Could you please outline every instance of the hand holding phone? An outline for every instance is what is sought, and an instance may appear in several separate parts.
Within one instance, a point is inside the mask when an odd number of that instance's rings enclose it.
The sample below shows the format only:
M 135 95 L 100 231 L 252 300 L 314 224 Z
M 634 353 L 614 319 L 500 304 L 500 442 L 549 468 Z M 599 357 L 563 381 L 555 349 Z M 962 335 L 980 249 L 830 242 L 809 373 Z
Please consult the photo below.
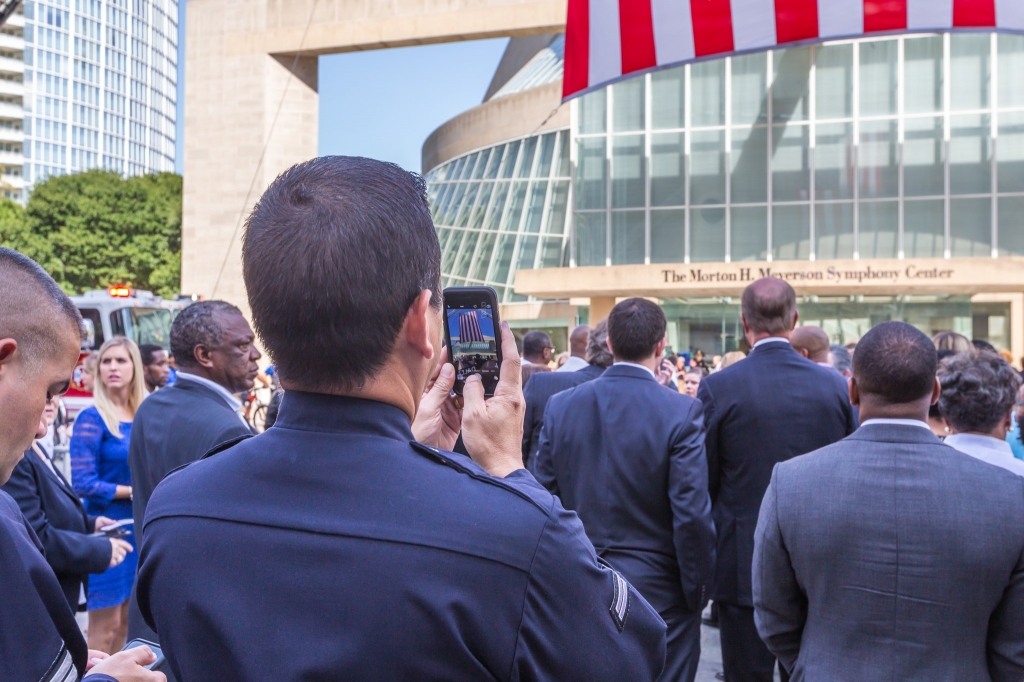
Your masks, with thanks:
M 502 344 L 498 341 L 496 331 L 499 327 L 497 294 L 491 287 L 448 287 L 443 294 L 444 308 L 445 344 L 449 351 L 449 357 L 455 369 L 454 393 L 462 396 L 466 380 L 471 376 L 479 376 L 482 380 L 484 395 L 488 397 L 493 396 L 499 377 L 499 371 L 502 364 Z

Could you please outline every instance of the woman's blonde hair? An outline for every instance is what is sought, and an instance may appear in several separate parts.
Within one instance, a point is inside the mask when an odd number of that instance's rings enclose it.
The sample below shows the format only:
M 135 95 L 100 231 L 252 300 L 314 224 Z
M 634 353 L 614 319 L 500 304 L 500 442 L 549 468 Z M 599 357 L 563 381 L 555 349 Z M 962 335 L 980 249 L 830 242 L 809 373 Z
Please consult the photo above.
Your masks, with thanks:
M 104 355 L 111 348 L 117 346 L 126 348 L 133 364 L 133 375 L 129 388 L 128 402 L 127 407 L 133 418 L 139 407 L 147 395 L 140 352 L 136 343 L 124 336 L 114 336 L 104 343 L 95 355 L 96 361 L 94 392 L 94 404 L 108 429 L 117 439 L 122 437 L 119 427 L 120 421 L 117 409 L 111 399 L 106 386 L 103 382 L 99 369 Z
M 966 337 L 960 334 L 950 331 L 943 331 L 935 334 L 932 338 L 933 343 L 938 351 L 949 350 L 959 353 L 973 350 L 973 346 L 970 340 Z

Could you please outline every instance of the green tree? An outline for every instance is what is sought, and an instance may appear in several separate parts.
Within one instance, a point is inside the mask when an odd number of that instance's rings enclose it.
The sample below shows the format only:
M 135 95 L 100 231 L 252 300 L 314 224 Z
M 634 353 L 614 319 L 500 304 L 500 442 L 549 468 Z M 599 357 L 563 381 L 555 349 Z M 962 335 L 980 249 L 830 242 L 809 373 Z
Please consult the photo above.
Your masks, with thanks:
M 10 201 L 0 202 L 0 244 L 17 249 L 38 261 L 68 293 L 74 294 L 118 284 L 151 290 L 163 296 L 170 296 L 180 291 L 180 263 L 182 180 L 177 174 L 163 173 L 126 179 L 113 172 L 94 170 L 76 174 L 52 177 L 35 185 L 25 210 Z

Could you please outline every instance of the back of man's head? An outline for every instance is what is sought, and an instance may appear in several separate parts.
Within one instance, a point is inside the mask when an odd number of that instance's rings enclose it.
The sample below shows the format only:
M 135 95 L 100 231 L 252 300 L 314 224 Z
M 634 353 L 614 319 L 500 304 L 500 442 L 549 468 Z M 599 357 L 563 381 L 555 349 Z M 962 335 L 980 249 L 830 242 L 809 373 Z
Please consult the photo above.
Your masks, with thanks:
M 590 326 L 584 325 L 579 325 L 572 330 L 569 337 L 570 352 L 572 356 L 579 357 L 585 357 L 591 330 Z
M 657 304 L 642 298 L 631 298 L 621 302 L 614 306 L 608 317 L 608 336 L 615 359 L 628 362 L 638 362 L 650 358 L 655 352 L 659 343 L 664 339 L 667 325 L 664 313 Z
M 853 359 L 853 378 L 861 395 L 871 395 L 884 404 L 892 405 L 912 403 L 930 395 L 934 390 L 937 365 L 936 348 L 927 336 L 911 325 L 894 320 L 875 326 L 859 341 Z
M 797 311 L 795 290 L 786 282 L 772 276 L 755 281 L 747 287 L 742 294 L 741 303 L 742 314 L 752 332 L 774 335 L 783 334 L 792 330 L 796 320 Z
M 170 347 L 179 367 L 187 370 L 194 368 L 199 364 L 194 354 L 195 348 L 201 345 L 210 350 L 220 347 L 223 336 L 224 314 L 241 314 L 240 310 L 233 305 L 224 301 L 199 301 L 187 307 L 175 318 L 170 331 Z M 147 362 L 147 356 L 143 352 L 143 365 L 152 364 L 152 351 Z M 161 350 L 157 345 L 155 350 Z
M 423 180 L 394 164 L 358 157 L 328 156 L 301 163 L 284 172 L 267 189 L 248 218 L 243 243 L 243 273 L 255 327 L 283 381 L 308 391 L 352 390 L 361 387 L 383 367 L 391 353 L 412 304 L 425 289 L 433 292 L 430 303 L 436 310 L 441 307 L 439 242 L 429 213 Z
M 828 362 L 829 344 L 828 336 L 821 327 L 811 326 L 800 326 L 793 330 L 790 340 L 794 348 L 803 355 L 814 362 L 824 363 Z
M 552 347 L 550 337 L 545 332 L 535 330 L 527 333 L 523 339 L 523 355 L 527 358 L 535 357 L 543 355 L 544 351 Z
M 599 367 L 608 368 L 614 363 L 614 359 L 608 347 L 608 323 L 606 319 L 599 322 L 590 332 L 588 342 L 586 357 L 588 363 Z
M 848 372 L 852 371 L 852 357 L 849 351 L 844 346 L 837 344 L 830 345 L 830 363 L 834 369 L 845 376 L 848 376 Z
M 140 344 L 139 349 L 142 363 L 145 368 L 153 364 L 154 364 L 156 354 L 164 350 L 162 347 L 156 344 Z

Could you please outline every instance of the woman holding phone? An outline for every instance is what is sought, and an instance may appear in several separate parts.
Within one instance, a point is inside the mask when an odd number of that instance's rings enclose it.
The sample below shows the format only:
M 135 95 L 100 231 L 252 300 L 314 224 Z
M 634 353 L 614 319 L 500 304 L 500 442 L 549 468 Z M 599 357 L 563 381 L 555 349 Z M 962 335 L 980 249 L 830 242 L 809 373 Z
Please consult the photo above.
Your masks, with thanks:
M 136 412 L 146 395 L 140 352 L 134 342 L 124 336 L 115 336 L 103 344 L 97 355 L 97 373 L 94 390 L 95 404 L 78 414 L 70 444 L 74 489 L 85 501 L 86 510 L 91 514 L 102 514 L 114 520 L 132 519 L 131 478 L 128 462 L 128 451 L 132 424 Z M 121 649 L 126 641 L 128 604 L 137 565 L 133 534 L 125 538 L 133 549 L 118 567 L 91 576 L 88 597 L 89 624 L 88 637 L 89 648 L 112 653 Z

